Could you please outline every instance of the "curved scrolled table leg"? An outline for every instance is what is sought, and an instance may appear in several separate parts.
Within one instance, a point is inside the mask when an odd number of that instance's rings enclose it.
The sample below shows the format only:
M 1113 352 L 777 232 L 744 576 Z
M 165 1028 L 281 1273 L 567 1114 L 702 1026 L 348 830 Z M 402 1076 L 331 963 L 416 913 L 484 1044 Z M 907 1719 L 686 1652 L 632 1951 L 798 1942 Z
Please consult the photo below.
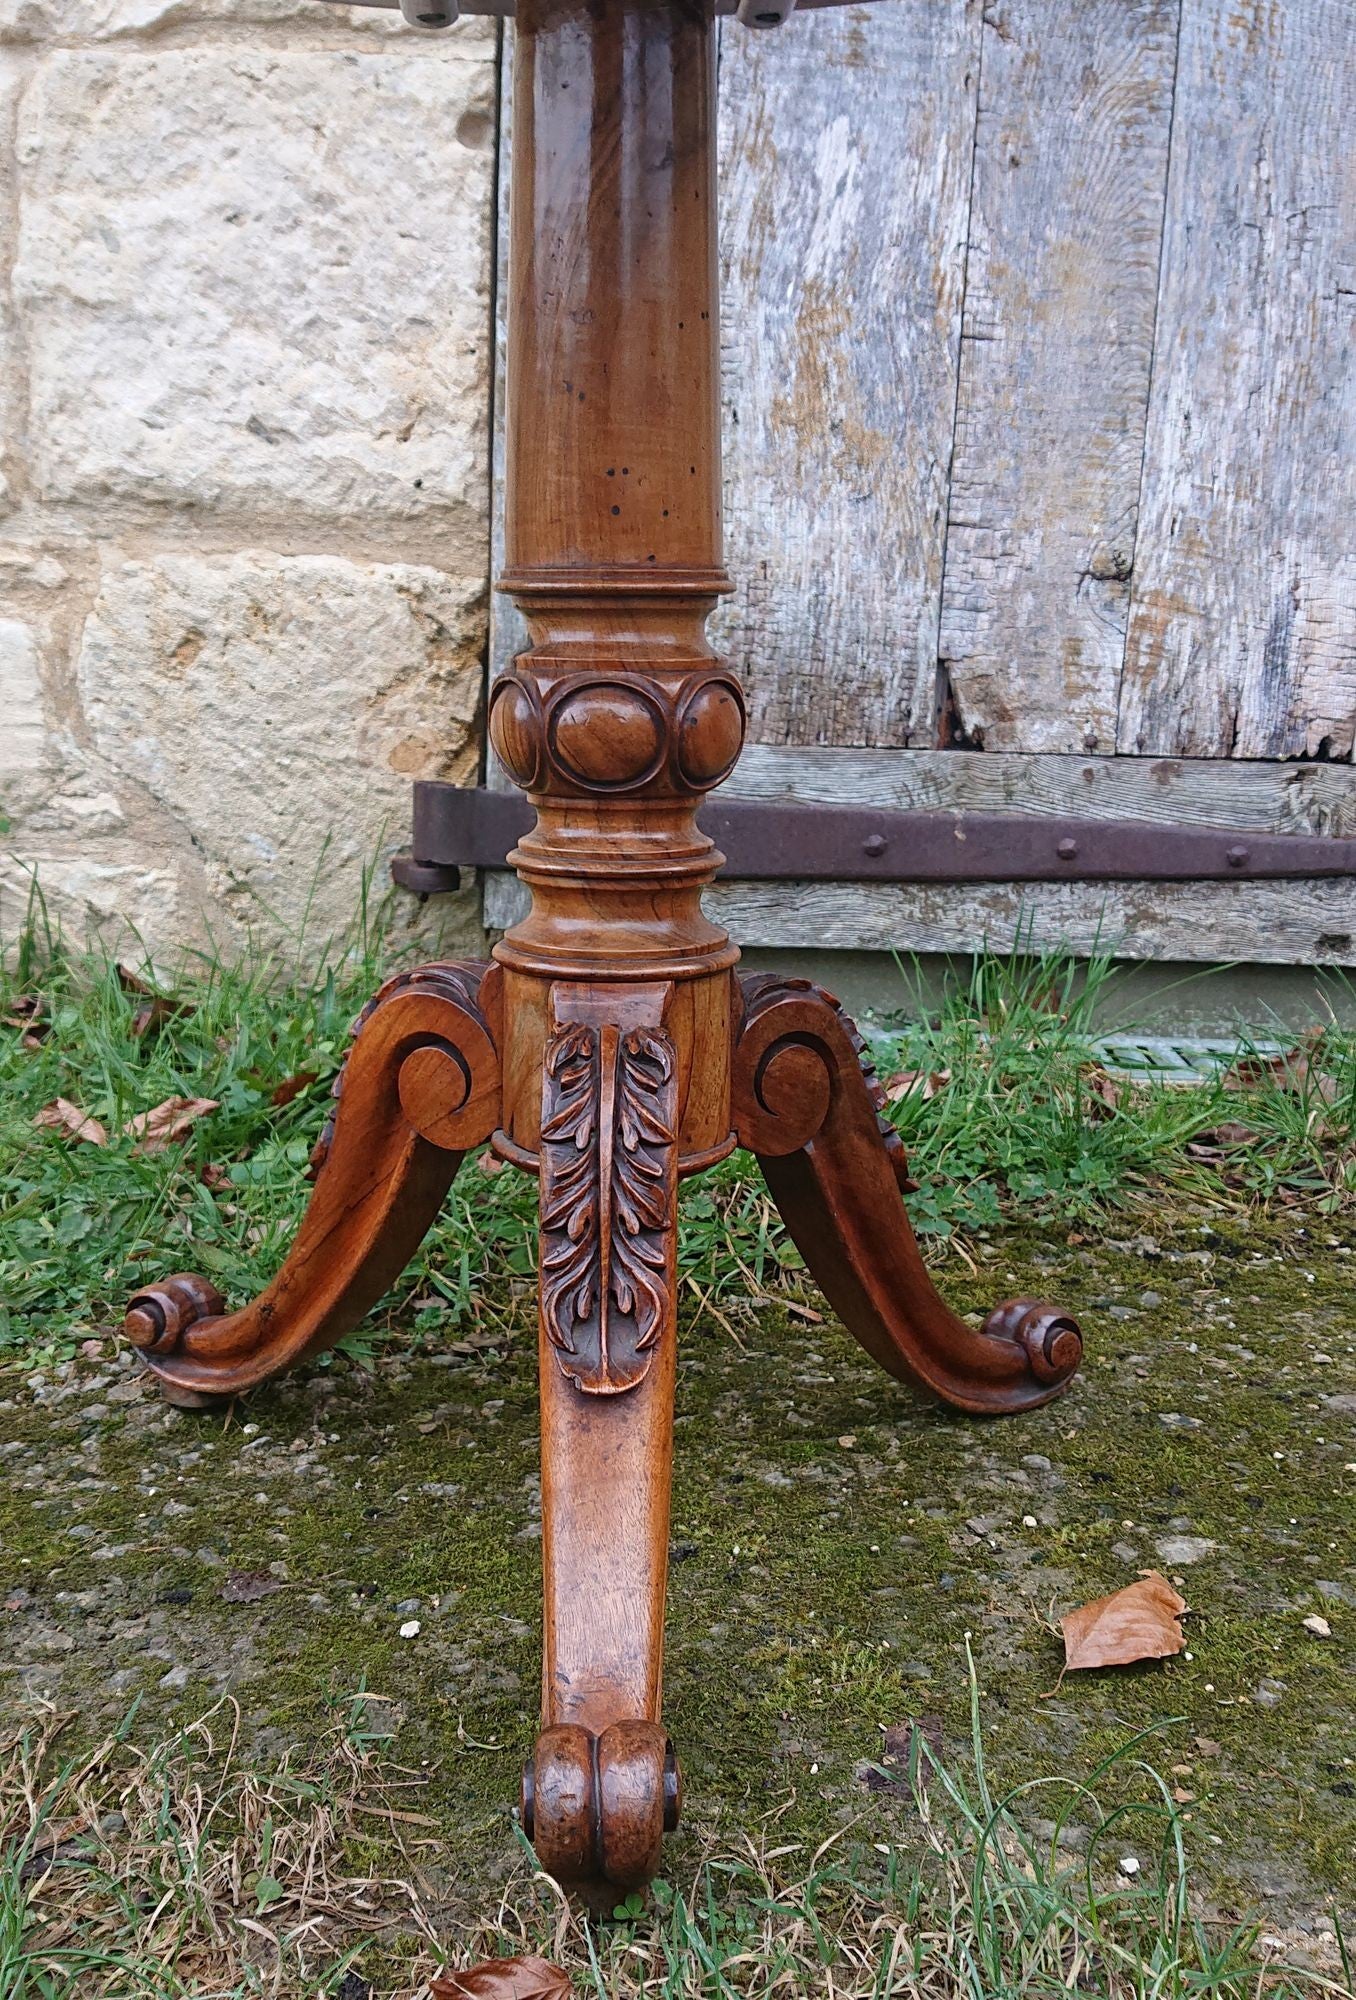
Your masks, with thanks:
M 545 1058 L 541 1128 L 540 1366 L 544 1606 L 542 1729 L 523 1776 L 523 1823 L 548 1874 L 602 1911 L 654 1877 L 663 1836 L 677 1826 L 681 1787 L 676 1757 L 662 1722 L 662 1669 L 676 1363 L 676 1282 L 678 1056 L 664 1022 L 670 988 L 634 986 L 619 993 L 559 983 L 552 991 L 553 1023 Z
M 354 1045 L 335 1085 L 336 1113 L 315 1155 L 315 1191 L 284 1264 L 261 1296 L 232 1314 L 212 1285 L 190 1274 L 176 1274 L 131 1299 L 124 1329 L 172 1403 L 198 1408 L 247 1390 L 332 1344 L 357 1323 L 398 1276 L 431 1224 L 466 1151 L 489 1136 L 499 1119 L 499 1065 L 492 1017 L 499 970 L 475 964 L 434 964 L 391 979 L 357 1019 Z
M 1065 1389 L 1082 1359 L 1082 1336 L 1076 1321 L 1047 1302 L 1026 1298 L 1002 1302 L 976 1330 L 951 1311 L 934 1287 L 921 1258 L 901 1197 L 910 1185 L 902 1142 L 881 1115 L 884 1102 L 864 1042 L 834 999 L 806 981 L 755 975 L 741 980 L 745 1009 L 734 1057 L 734 1122 L 741 1143 L 756 1154 L 775 1202 L 811 1273 L 846 1326 L 885 1370 L 957 1408 L 977 1414 L 1006 1414 L 1045 1403 Z

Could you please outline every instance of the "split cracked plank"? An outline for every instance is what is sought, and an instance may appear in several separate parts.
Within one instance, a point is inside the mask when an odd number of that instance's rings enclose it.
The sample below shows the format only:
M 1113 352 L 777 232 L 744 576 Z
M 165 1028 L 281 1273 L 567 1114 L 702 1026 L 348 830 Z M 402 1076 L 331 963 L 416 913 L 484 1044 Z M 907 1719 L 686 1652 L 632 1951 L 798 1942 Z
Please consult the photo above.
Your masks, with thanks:
M 1356 837 L 1356 768 L 1348 764 L 1005 753 L 959 754 L 955 752 L 749 745 L 722 795 L 816 804 L 873 805 L 884 810 L 1014 813 L 1221 827 L 1246 831 Z
M 988 750 L 1109 751 L 1114 746 L 1151 368 L 1179 0 L 995 0 L 985 14 L 956 424 L 939 645 L 955 714 L 964 737 Z
M 1356 965 L 1356 915 L 1350 879 L 1287 882 L 966 884 L 717 883 L 705 900 L 709 915 L 728 926 L 743 947 L 840 949 L 915 952 L 1068 950 L 1079 956 L 1108 954 L 1129 959 Z
M 1356 71 L 1351 1 L 1184 0 L 1163 268 L 1137 555 L 1118 735 L 1121 752 L 1228 757 L 1351 757 L 1356 726 L 1356 386 L 1349 360 L 1356 286 Z
M 722 27 L 720 89 L 727 560 L 738 589 L 711 628 L 749 688 L 753 737 L 766 742 L 896 744 L 933 741 L 938 617 L 980 26 L 979 0 L 928 0 L 928 4 L 851 8 L 797 20 L 777 36 Z

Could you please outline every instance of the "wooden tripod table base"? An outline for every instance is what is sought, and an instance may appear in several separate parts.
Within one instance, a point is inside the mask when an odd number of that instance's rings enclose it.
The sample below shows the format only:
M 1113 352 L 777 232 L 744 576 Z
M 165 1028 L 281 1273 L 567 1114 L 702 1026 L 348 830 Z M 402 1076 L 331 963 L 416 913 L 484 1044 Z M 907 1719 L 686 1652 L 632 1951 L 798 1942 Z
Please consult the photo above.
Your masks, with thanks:
M 926 1275 L 903 1204 L 907 1168 L 860 1038 L 833 998 L 803 981 L 737 977 L 738 952 L 701 903 L 723 860 L 696 822 L 701 800 L 735 768 L 746 730 L 743 691 L 705 629 L 728 580 L 721 557 L 713 27 L 711 0 L 516 0 L 507 393 L 506 589 L 525 618 L 529 642 L 491 692 L 488 733 L 501 766 L 530 796 L 537 822 L 508 859 L 531 892 L 531 911 L 482 965 L 435 964 L 388 981 L 359 1020 L 311 1203 L 283 1268 L 259 1298 L 232 1314 L 204 1280 L 177 1275 L 133 1299 L 126 1328 L 172 1401 L 190 1405 L 242 1393 L 333 1343 L 376 1303 L 418 1246 L 467 1150 L 484 1144 L 540 1180 L 539 1349 L 543 1491 L 544 1643 L 542 1730 L 524 1782 L 523 1815 L 544 1864 L 560 1881 L 600 1897 L 647 1882 L 681 1807 L 678 1767 L 662 1723 L 662 1662 L 676 1366 L 676 1244 L 679 1183 L 744 1146 L 756 1154 L 790 1234 L 841 1320 L 888 1372 L 964 1410 L 993 1415 L 1038 1406 L 1066 1386 L 1082 1353 L 1076 1323 L 1041 1301 L 1006 1301 L 976 1330 L 949 1310 Z
M 660 1715 L 675 1368 L 675 1243 L 679 1175 L 694 1163 L 679 1151 L 672 989 L 611 987 L 591 994 L 557 983 L 540 1082 L 540 1330 L 545 1628 L 542 1729 L 523 1783 L 522 1820 L 546 1870 L 569 1887 L 602 1897 L 645 1884 L 658 1868 L 662 1834 L 677 1826 L 682 1784 Z M 416 1248 L 467 1150 L 487 1140 L 520 1167 L 531 1162 L 503 1130 L 502 977 L 498 965 L 437 965 L 391 980 L 359 1020 L 311 1203 L 287 1260 L 264 1294 L 233 1314 L 204 1279 L 176 1275 L 133 1299 L 125 1326 L 171 1402 L 198 1407 L 247 1391 L 332 1343 L 361 1319 Z M 906 1164 L 860 1037 L 832 997 L 803 981 L 729 975 L 733 1142 L 751 1148 L 806 1264 L 846 1326 L 888 1372 L 964 1410 L 991 1415 L 1035 1407 L 1060 1392 L 1077 1368 L 1083 1344 L 1075 1321 L 1031 1298 L 1006 1301 L 976 1331 L 947 1308 L 925 1271 L 905 1210 Z

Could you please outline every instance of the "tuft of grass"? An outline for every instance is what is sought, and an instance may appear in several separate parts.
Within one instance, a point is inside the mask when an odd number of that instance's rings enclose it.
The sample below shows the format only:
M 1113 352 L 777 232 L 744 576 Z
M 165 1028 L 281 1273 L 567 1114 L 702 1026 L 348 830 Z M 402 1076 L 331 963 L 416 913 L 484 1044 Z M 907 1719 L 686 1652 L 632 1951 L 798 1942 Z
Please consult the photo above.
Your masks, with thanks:
M 1094 1022 L 1110 1013 L 1119 975 L 1110 958 L 977 957 L 968 978 L 955 981 L 934 1015 L 915 1015 L 886 1052 L 898 1070 L 923 1077 L 947 1073 L 946 1084 L 930 1096 L 915 1088 L 891 1107 L 921 1186 L 910 1205 L 916 1231 L 934 1233 L 992 1225 L 1016 1212 L 1036 1222 L 1093 1220 L 1115 1210 L 1171 1203 L 1237 1211 L 1268 1202 L 1332 1215 L 1356 1202 L 1356 1035 L 1318 1022 L 1304 1040 L 1303 1059 L 1286 1069 L 1258 1059 L 1247 1034 L 1239 1036 L 1239 1066 L 1250 1078 L 1245 1092 L 1228 1068 L 1197 1087 L 1113 1079 L 1096 1063 Z M 1221 1146 L 1196 1143 L 1223 1127 L 1228 1136 Z
M 0 1303 L 0 1359 L 68 1359 L 81 1339 L 120 1317 L 128 1292 L 176 1267 L 202 1271 L 234 1301 L 256 1292 L 280 1262 L 310 1192 L 304 1170 L 348 1044 L 348 1025 L 391 967 L 379 922 L 364 905 L 354 931 L 314 973 L 249 954 L 236 961 L 195 954 L 160 989 L 166 1000 L 146 1026 L 147 995 L 106 955 L 65 951 L 45 930 L 37 903 L 8 970 L 0 974 Z M 883 1052 L 882 1069 L 948 1077 L 936 1094 L 905 1090 L 890 1107 L 920 1185 L 910 1204 L 916 1230 L 938 1240 L 1011 1218 L 1071 1224 L 1166 1203 L 1236 1211 L 1270 1204 L 1332 1214 L 1356 1201 L 1356 1036 L 1329 1027 L 1310 1038 L 1304 1064 L 1275 1075 L 1263 1064 L 1246 1097 L 1247 1141 L 1201 1147 L 1199 1138 L 1239 1119 L 1244 1100 L 1221 1078 L 1191 1091 L 1131 1083 L 1110 1087 L 1094 1061 L 1093 1016 L 1117 977 L 1108 961 L 980 958 L 933 1014 L 909 1018 Z M 445 1341 L 505 1324 L 526 1310 L 535 1263 L 535 1186 L 524 1176 L 473 1161 L 462 1172 L 436 1228 L 378 1313 L 345 1346 L 360 1361 L 393 1319 Z M 679 1253 L 688 1303 L 719 1313 L 725 1303 L 803 1281 L 751 1158 L 738 1155 L 683 1191 Z M 152 1155 L 136 1151 L 127 1121 L 174 1095 L 219 1101 L 181 1143 Z M 33 1126 L 36 1113 L 61 1096 L 105 1125 L 111 1142 L 100 1148 Z
M 776 1837 L 775 1813 L 756 1835 L 730 1843 L 707 1829 L 700 1859 L 684 1880 L 620 1899 L 610 1921 L 594 1922 L 572 1908 L 526 1847 L 492 1917 L 468 1918 L 438 1867 L 432 1821 L 417 1809 L 426 1774 L 392 1769 L 364 1724 L 365 1695 L 344 1702 L 324 1740 L 283 1754 L 267 1772 L 242 1766 L 235 1756 L 236 1716 L 225 1701 L 167 1741 L 140 1750 L 131 1739 L 135 1715 L 89 1754 L 62 1756 L 63 1719 L 42 1710 L 0 1747 L 0 1990 L 11 2000 L 242 2000 L 245 1995 L 423 2000 L 439 1966 L 533 1952 L 566 1967 L 579 1993 L 603 2000 L 757 2000 L 832 1992 L 840 2000 L 1038 2000 L 1073 1991 L 1107 2000 L 1313 2000 L 1352 1993 L 1352 1963 L 1338 1926 L 1322 1963 L 1249 1926 L 1209 1918 L 1192 1889 L 1186 1829 L 1138 1734 L 1080 1778 L 1045 1776 L 997 1797 L 988 1774 L 974 1661 L 969 1661 L 973 1739 L 966 1768 L 940 1760 L 916 1731 L 904 1765 L 880 1774 L 905 1800 L 906 1836 L 863 1848 L 848 1826 L 812 1853 Z M 1066 1842 L 1075 1815 L 1086 1837 L 1081 1849 Z

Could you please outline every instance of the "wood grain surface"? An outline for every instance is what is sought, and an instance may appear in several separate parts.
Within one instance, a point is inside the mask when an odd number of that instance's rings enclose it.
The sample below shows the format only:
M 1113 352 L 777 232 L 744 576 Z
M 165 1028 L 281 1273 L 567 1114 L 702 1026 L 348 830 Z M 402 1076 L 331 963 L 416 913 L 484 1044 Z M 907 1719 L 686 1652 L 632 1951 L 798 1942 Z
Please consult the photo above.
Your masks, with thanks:
M 976 0 L 931 0 L 927 3 L 854 8 L 769 36 L 722 25 L 719 107 L 725 475 L 727 558 L 737 595 L 711 626 L 749 690 L 754 739 L 771 742 L 889 744 L 933 741 L 937 642 L 980 26 Z
M 1144 455 L 1144 491 L 1118 741 L 1122 751 L 1244 758 L 1351 757 L 1356 708 L 1356 385 L 1350 361 L 1356 303 L 1356 19 L 1350 1 L 1184 0 L 1153 388 Z
M 1114 747 L 1148 398 L 1176 49 L 1177 0 L 999 0 L 985 15 L 940 636 L 942 669 L 950 688 L 949 739 L 985 750 L 1106 751 Z

